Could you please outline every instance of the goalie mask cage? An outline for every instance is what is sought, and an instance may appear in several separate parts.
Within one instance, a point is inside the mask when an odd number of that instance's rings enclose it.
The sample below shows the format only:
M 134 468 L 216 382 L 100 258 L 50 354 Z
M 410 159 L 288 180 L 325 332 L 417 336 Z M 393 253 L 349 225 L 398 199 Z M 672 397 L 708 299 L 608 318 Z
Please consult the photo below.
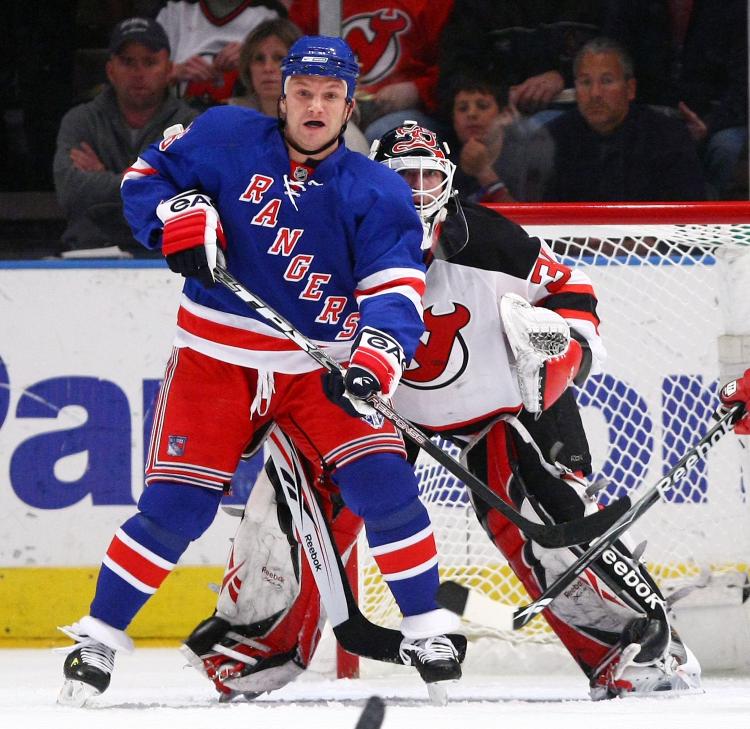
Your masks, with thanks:
M 750 203 L 720 203 L 630 204 L 525 204 L 493 206 L 534 235 L 543 238 L 563 261 L 588 273 L 596 289 L 603 340 L 609 354 L 602 374 L 590 377 L 578 395 L 595 468 L 590 480 L 602 475 L 611 483 L 601 500 L 622 495 L 657 481 L 706 430 L 717 404 L 717 387 L 750 367 Z M 731 435 L 711 450 L 705 463 L 632 527 L 630 534 L 636 545 L 647 539 L 644 559 L 667 597 L 678 598 L 672 605 L 676 625 L 706 668 L 747 667 L 750 653 L 750 615 L 746 604 L 750 559 L 749 438 Z M 422 496 L 431 514 L 437 539 L 442 579 L 452 579 L 516 606 L 530 599 L 479 525 L 462 484 L 422 453 L 417 468 Z M 366 617 L 382 626 L 399 627 L 400 614 L 363 541 L 359 546 L 359 602 Z M 470 640 L 469 657 L 475 646 L 517 646 L 527 655 L 557 640 L 541 615 L 520 631 L 500 633 L 467 622 L 462 625 Z M 339 652 L 339 675 L 354 675 L 358 663 Z

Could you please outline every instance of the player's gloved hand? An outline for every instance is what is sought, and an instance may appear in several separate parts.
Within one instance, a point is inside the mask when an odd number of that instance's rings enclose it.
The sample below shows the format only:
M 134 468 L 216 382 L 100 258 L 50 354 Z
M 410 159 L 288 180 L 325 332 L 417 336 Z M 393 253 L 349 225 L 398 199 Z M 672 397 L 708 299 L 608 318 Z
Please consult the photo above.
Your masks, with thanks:
M 224 265 L 222 250 L 226 250 L 226 241 L 218 214 L 210 197 L 194 189 L 182 193 L 160 203 L 156 211 L 158 217 L 164 223 L 162 249 L 169 267 L 173 271 L 185 277 L 193 276 L 199 279 L 204 286 L 211 287 L 215 283 L 213 271 L 217 263 Z
M 328 397 L 351 415 L 355 417 L 374 415 L 377 411 L 365 400 L 374 393 L 390 398 L 394 393 L 405 367 L 405 361 L 403 351 L 399 343 L 391 336 L 374 328 L 365 326 L 361 329 L 353 343 L 348 367 L 343 377 L 339 372 L 328 373 L 324 378 L 324 389 Z
M 724 385 L 719 394 L 721 403 L 718 410 L 720 416 L 727 412 L 733 405 L 738 403 L 742 405 L 744 409 L 739 419 L 734 426 L 735 433 L 742 435 L 750 435 L 750 369 L 747 369 L 741 378 L 731 381 Z

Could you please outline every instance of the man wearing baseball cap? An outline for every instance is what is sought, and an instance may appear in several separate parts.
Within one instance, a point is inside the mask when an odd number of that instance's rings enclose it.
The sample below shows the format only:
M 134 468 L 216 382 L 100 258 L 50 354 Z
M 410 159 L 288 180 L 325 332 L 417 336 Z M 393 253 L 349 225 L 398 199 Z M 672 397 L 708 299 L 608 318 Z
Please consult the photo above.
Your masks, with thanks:
M 111 56 L 119 53 L 125 44 L 131 42 L 137 42 L 156 52 L 166 49 L 168 57 L 170 53 L 170 46 L 168 38 L 162 26 L 156 21 L 152 19 L 139 17 L 133 17 L 121 21 L 113 30 L 110 38 L 109 51 Z
M 86 255 L 127 255 L 141 250 L 132 237 L 123 217 L 119 190 L 122 173 L 149 144 L 162 138 L 163 130 L 177 123 L 187 126 L 197 113 L 169 93 L 169 77 L 172 67 L 169 41 L 161 25 L 152 19 L 133 17 L 121 21 L 112 31 L 109 47 L 109 57 L 105 69 L 109 84 L 91 101 L 74 107 L 63 117 L 59 131 L 53 171 L 57 196 L 66 214 L 68 225 L 62 237 L 63 257 Z

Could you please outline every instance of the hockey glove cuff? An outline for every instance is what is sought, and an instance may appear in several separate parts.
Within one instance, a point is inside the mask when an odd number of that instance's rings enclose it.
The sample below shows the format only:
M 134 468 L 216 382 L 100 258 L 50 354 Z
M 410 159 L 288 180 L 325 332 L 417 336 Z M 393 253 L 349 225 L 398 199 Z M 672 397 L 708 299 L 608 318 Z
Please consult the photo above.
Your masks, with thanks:
M 162 249 L 170 269 L 186 277 L 194 276 L 199 279 L 204 286 L 210 287 L 215 284 L 213 271 L 217 263 L 224 265 L 222 250 L 226 250 L 226 241 L 216 208 L 208 196 L 196 190 L 189 190 L 160 203 L 156 211 L 158 217 L 164 223 Z
M 750 369 L 746 369 L 742 377 L 731 381 L 724 385 L 719 394 L 721 404 L 720 404 L 718 413 L 720 416 L 727 412 L 733 405 L 738 403 L 744 406 L 744 410 L 740 417 L 735 424 L 734 429 L 735 433 L 739 435 L 750 435 L 750 413 L 748 409 L 750 405 Z

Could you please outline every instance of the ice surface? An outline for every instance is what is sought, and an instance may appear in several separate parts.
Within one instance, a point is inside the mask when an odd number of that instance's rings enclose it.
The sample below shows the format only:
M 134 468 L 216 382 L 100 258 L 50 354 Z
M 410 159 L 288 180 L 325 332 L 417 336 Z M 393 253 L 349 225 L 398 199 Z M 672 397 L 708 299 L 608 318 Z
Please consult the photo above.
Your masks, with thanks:
M 584 680 L 575 673 L 489 677 L 471 674 L 451 689 L 451 702 L 444 709 L 428 704 L 424 685 L 405 668 L 395 677 L 334 681 L 311 674 L 280 692 L 252 703 L 217 704 L 212 686 L 185 663 L 176 649 L 139 649 L 132 656 L 118 655 L 111 687 L 90 709 L 61 708 L 54 703 L 61 683 L 62 656 L 41 650 L 0 650 L 0 727 L 16 729 L 225 729 L 353 729 L 366 698 L 377 693 L 387 701 L 384 729 L 713 729 L 750 728 L 750 677 L 706 679 L 704 694 L 677 698 L 648 698 L 592 703 L 588 699 Z

